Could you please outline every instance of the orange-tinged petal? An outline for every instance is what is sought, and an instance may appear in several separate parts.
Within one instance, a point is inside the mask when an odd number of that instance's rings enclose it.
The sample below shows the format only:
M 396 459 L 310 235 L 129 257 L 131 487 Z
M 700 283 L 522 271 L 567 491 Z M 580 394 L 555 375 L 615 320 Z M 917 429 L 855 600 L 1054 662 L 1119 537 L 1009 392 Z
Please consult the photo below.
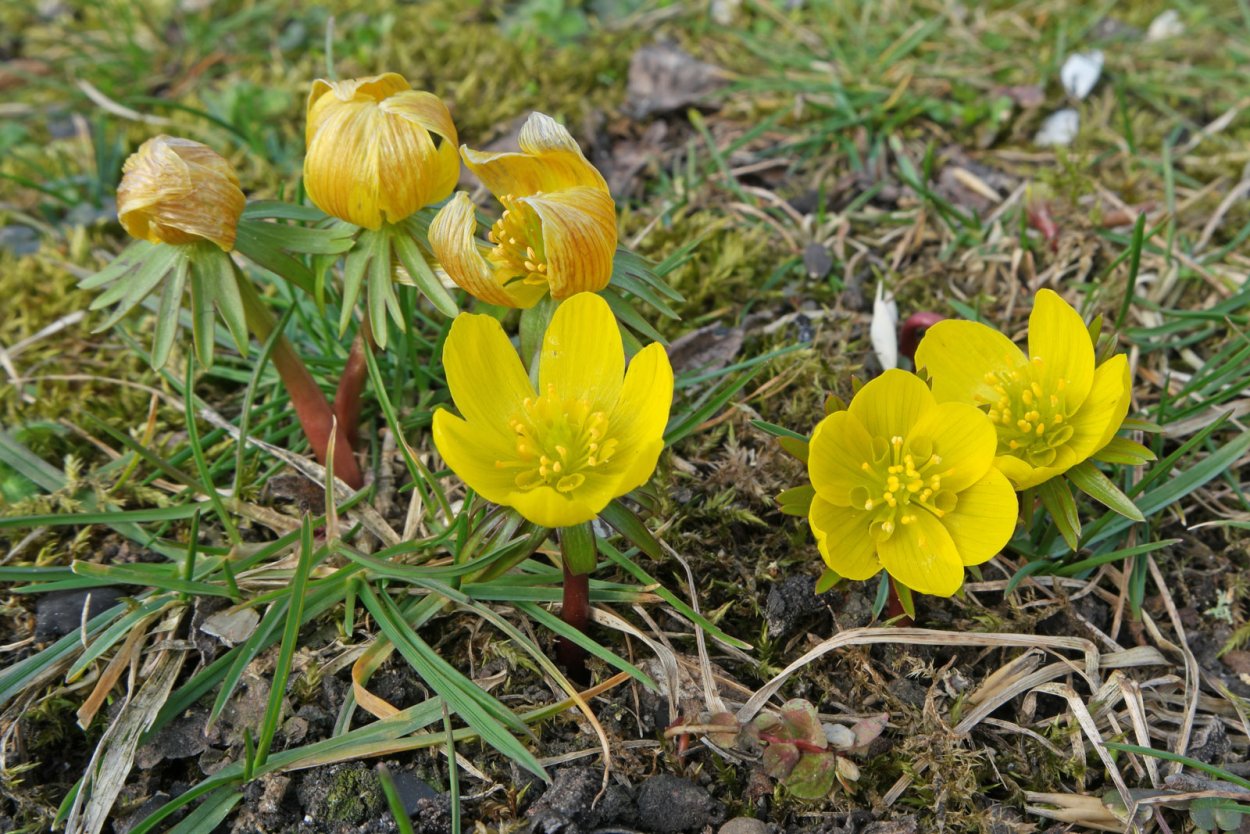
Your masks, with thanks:
M 1028 327 L 1029 354 L 1039 375 L 1043 389 L 1049 392 L 1058 391 L 1058 380 L 1064 380 L 1064 390 L 1068 403 L 1079 403 L 1085 399 L 1092 383 L 1095 366 L 1094 348 L 1087 328 L 1077 311 L 1052 290 L 1044 289 L 1037 292 Z
M 862 580 L 870 578 L 881 570 L 881 565 L 877 557 L 875 543 L 868 534 L 869 514 L 857 509 L 836 506 L 817 495 L 813 500 L 809 514 L 809 521 L 816 539 L 819 550 L 826 565 L 842 577 L 853 580 Z
M 916 352 L 915 359 L 917 368 L 926 368 L 932 382 L 934 395 L 938 401 L 958 401 L 978 405 L 978 398 L 992 402 L 998 398 L 991 385 L 986 382 L 986 375 L 995 371 L 1018 368 L 1028 362 L 1019 348 L 1000 332 L 978 322 L 946 320 L 937 323 L 927 330 Z
M 650 480 L 663 447 L 663 436 L 670 414 L 674 388 L 673 372 L 667 354 L 662 345 L 654 343 L 644 348 L 630 360 L 616 407 L 612 414 L 608 436 L 616 438 L 623 448 L 635 451 L 621 457 L 624 466 L 619 483 L 620 494 L 636 488 Z
M 607 193 L 608 187 L 602 175 L 586 159 L 577 143 L 565 128 L 549 116 L 535 112 L 527 119 L 517 140 L 522 152 L 498 153 L 475 151 L 465 146 L 460 149 L 465 163 L 491 192 L 498 196 L 512 195 L 518 197 L 579 187 L 589 187 Z
M 870 473 L 864 471 L 862 464 L 873 460 L 872 438 L 858 418 L 847 411 L 839 411 L 825 417 L 815 428 L 808 449 L 808 466 L 809 476 L 818 495 L 824 500 L 840 507 L 849 507 L 851 490 L 857 486 L 866 488 L 875 496 L 880 486 Z
M 961 402 L 946 402 L 925 411 L 912 429 L 907 439 L 909 443 L 920 437 L 931 441 L 933 453 L 942 459 L 935 470 L 941 474 L 941 488 L 958 492 L 979 480 L 992 467 L 998 440 L 993 425 L 980 409 Z M 917 460 L 916 465 L 921 465 L 923 461 Z
M 937 596 L 951 596 L 963 584 L 964 566 L 950 534 L 938 519 L 927 511 L 917 510 L 911 523 L 898 525 L 892 535 L 877 543 L 877 553 L 882 565 L 890 575 L 914 591 Z
M 936 406 L 934 396 L 925 383 L 913 374 L 897 369 L 891 369 L 866 384 L 854 397 L 848 408 L 849 413 L 856 417 L 871 436 L 889 439 L 897 436 L 905 438 L 924 412 Z
M 625 367 L 625 360 L 621 336 L 613 314 L 605 299 L 591 293 L 583 293 L 574 296 L 557 307 L 545 334 L 539 360 L 538 388 L 541 393 L 552 387 L 561 398 L 588 401 L 592 411 L 613 412 L 621 394 Z
M 1131 398 L 1131 377 L 1127 357 L 1122 354 L 1117 354 L 1095 370 L 1091 387 L 1085 400 L 1070 421 L 1075 433 L 1068 444 L 1075 456 L 1072 464 L 1081 462 L 1103 448 L 1115 435 L 1121 426 L 1127 414 Z
M 982 479 L 959 492 L 955 509 L 942 517 L 941 522 L 951 537 L 964 565 L 973 565 L 983 563 L 999 553 L 1014 533 L 1019 509 L 1015 492 L 1006 476 L 992 467 Z
M 558 301 L 582 292 L 596 292 L 607 286 L 611 278 L 618 237 L 614 202 L 608 192 L 588 187 L 577 187 L 516 200 L 532 208 L 540 220 L 551 295 Z
M 518 356 L 497 320 L 487 315 L 461 313 L 453 322 L 443 350 L 443 360 L 448 383 L 455 405 L 475 429 L 505 436 L 510 432 L 509 423 L 524 400 L 536 396 Z
M 433 414 L 432 434 L 437 449 L 444 460 L 457 476 L 484 498 L 495 503 L 508 504 L 515 489 L 515 470 L 496 466 L 496 461 L 505 461 L 515 457 L 514 449 L 499 432 L 484 430 L 480 424 L 472 424 L 441 408 Z
M 429 92 L 411 90 L 402 77 L 390 72 L 382 76 L 338 82 L 315 81 L 309 100 L 306 134 L 307 150 L 304 166 L 305 183 L 310 199 L 325 212 L 360 226 L 376 230 L 385 222 L 397 223 L 423 207 L 448 197 L 458 176 L 459 162 L 454 149 L 458 140 L 450 115 L 442 101 Z
M 136 238 L 154 243 L 184 244 L 200 240 L 210 240 L 225 252 L 233 249 L 238 221 L 246 203 L 237 175 L 226 160 L 207 146 L 191 140 L 161 135 L 147 140 L 125 161 L 117 198 L 119 220 L 128 233 Z
M 546 294 L 548 288 L 518 281 L 505 282 L 508 277 L 504 275 L 484 257 L 484 248 L 475 237 L 477 226 L 475 209 L 467 194 L 460 192 L 442 207 L 432 222 L 429 231 L 429 240 L 434 256 L 452 281 L 475 297 L 487 303 L 516 308 L 530 308 Z

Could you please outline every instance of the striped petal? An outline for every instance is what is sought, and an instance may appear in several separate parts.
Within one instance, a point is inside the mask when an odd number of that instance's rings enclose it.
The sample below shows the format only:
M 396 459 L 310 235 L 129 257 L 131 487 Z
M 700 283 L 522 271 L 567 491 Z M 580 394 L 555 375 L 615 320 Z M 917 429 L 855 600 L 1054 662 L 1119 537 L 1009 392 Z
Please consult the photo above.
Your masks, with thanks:
M 516 201 L 532 208 L 541 221 L 543 244 L 548 266 L 548 280 L 552 297 L 560 301 L 581 292 L 596 292 L 607 286 L 611 278 L 617 241 L 617 231 L 614 201 L 607 192 L 587 187 L 577 187 L 572 189 L 523 198 Z
M 441 209 L 432 222 L 429 231 L 429 240 L 434 256 L 452 281 L 475 297 L 488 303 L 515 308 L 530 308 L 547 293 L 547 287 L 517 281 L 508 282 L 504 274 L 483 256 L 489 248 L 480 243 L 475 236 L 477 225 L 475 209 L 467 194 L 459 192 Z
M 528 118 L 521 131 L 518 140 L 521 152 L 505 152 L 499 153 L 475 151 L 465 146 L 460 149 L 465 163 L 491 192 L 498 196 L 512 195 L 518 197 L 579 187 L 589 187 L 607 193 L 607 184 L 601 174 L 586 159 L 577 143 L 564 127 L 549 116 L 535 112 Z

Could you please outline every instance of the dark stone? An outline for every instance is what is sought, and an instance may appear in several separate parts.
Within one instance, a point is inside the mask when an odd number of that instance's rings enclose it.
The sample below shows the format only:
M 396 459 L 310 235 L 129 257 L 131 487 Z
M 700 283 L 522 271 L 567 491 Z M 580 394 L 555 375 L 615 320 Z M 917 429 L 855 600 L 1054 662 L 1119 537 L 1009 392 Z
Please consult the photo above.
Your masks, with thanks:
M 13 225 L 0 227 L 0 250 L 7 250 L 18 256 L 28 255 L 37 252 L 40 246 L 39 234 L 34 230 L 26 226 Z
M 592 804 L 601 787 L 602 779 L 600 773 L 588 767 L 567 767 L 557 771 L 551 786 L 526 812 L 532 823 L 532 830 L 538 834 L 575 834 L 595 828 L 600 819 L 600 812 Z
M 808 244 L 804 250 L 803 257 L 805 267 L 810 278 L 820 280 L 828 276 L 834 264 L 833 255 L 827 246 L 813 242 Z
M 646 780 L 640 787 L 638 797 L 638 826 L 644 830 L 667 834 L 700 829 L 708 825 L 719 823 L 724 817 L 724 807 L 702 788 L 686 780 L 667 774 L 660 774 Z
M 1231 751 L 1231 743 L 1222 722 L 1218 720 L 1212 720 L 1206 723 L 1195 726 L 1191 737 L 1186 755 L 1203 762 L 1217 765 L 1222 764 L 1225 758 Z
M 412 773 L 405 771 L 398 771 L 390 774 L 401 803 L 412 822 L 415 830 L 419 834 L 451 834 L 452 828 L 451 800 L 449 796 L 435 789 Z
M 147 817 L 169 802 L 172 797 L 167 793 L 160 791 L 150 796 L 134 811 L 118 818 L 113 821 L 113 829 L 116 834 L 127 834 Z M 167 822 L 172 822 L 180 817 L 180 813 L 171 818 L 167 818 Z
M 188 710 L 168 723 L 150 740 L 137 750 L 135 762 L 140 769 L 149 770 L 165 759 L 180 759 L 199 755 L 208 747 L 204 732 L 208 716 L 208 709 L 196 707 Z
M 764 821 L 750 817 L 736 817 L 723 824 L 717 834 L 768 834 L 769 828 Z
M 45 643 L 55 640 L 80 628 L 85 607 L 88 621 L 113 607 L 126 593 L 123 589 L 109 586 L 78 590 L 52 592 L 39 596 L 36 605 L 36 615 L 35 636 L 36 642 Z
M 771 587 L 767 595 L 764 614 L 769 634 L 774 637 L 783 637 L 793 632 L 808 618 L 823 611 L 827 611 L 834 598 L 830 592 L 817 597 L 815 590 L 816 578 L 804 575 L 793 575 L 782 579 Z

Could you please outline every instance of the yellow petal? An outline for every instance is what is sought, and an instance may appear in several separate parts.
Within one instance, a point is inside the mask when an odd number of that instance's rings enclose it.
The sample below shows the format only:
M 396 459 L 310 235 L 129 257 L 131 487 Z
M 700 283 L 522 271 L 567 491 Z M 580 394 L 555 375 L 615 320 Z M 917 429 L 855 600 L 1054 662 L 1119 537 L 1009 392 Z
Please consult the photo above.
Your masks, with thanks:
M 868 534 L 869 515 L 863 511 L 834 505 L 817 495 L 813 500 L 808 518 L 825 565 L 841 576 L 853 580 L 867 579 L 879 572 L 882 567 L 877 557 L 875 543 Z
M 979 397 L 992 402 L 998 399 L 992 387 L 986 381 L 986 375 L 995 371 L 1018 368 L 1027 364 L 1027 359 L 1018 347 L 1001 333 L 983 324 L 975 322 L 947 320 L 937 323 L 927 330 L 916 352 L 916 368 L 926 368 L 933 385 L 933 393 L 938 401 L 958 401 L 976 405 Z
M 1089 392 L 1093 378 L 1095 365 L 1094 349 L 1086 326 L 1078 312 L 1052 290 L 1043 289 L 1037 293 L 1029 322 L 1029 355 L 1038 371 L 1043 389 L 1049 392 L 1057 390 L 1057 381 L 1062 379 L 1068 402 L 1074 404 L 1083 401 Z
M 491 192 L 498 196 L 527 196 L 540 192 L 550 192 L 585 186 L 607 193 L 608 189 L 605 179 L 586 159 L 577 143 L 565 128 L 549 116 L 535 112 L 527 119 L 518 139 L 521 152 L 498 153 L 474 151 L 466 146 L 460 149 L 465 163 Z
M 869 382 L 857 393 L 848 407 L 848 411 L 855 416 L 871 436 L 884 438 L 888 440 L 896 436 L 906 438 L 914 425 L 925 411 L 935 406 L 934 397 L 925 383 L 913 374 L 897 369 L 886 370 L 880 377 Z
M 447 380 L 455 405 L 475 429 L 507 436 L 509 423 L 525 399 L 533 397 L 534 392 L 519 358 L 498 321 L 487 315 L 461 313 L 453 322 L 443 350 L 443 359 Z
M 1068 444 L 1074 455 L 1073 465 L 1086 459 L 1104 447 L 1115 435 L 1126 417 L 1131 398 L 1131 377 L 1127 357 L 1122 354 L 1117 354 L 1095 370 L 1090 390 L 1085 400 L 1070 421 L 1075 433 Z
M 558 306 L 546 331 L 539 360 L 539 391 L 546 392 L 551 385 L 561 398 L 587 401 L 593 411 L 613 412 L 622 391 L 625 359 L 621 336 L 614 316 L 605 299 L 591 293 L 583 293 L 574 296 Z
M 582 292 L 596 292 L 607 286 L 611 278 L 617 241 L 617 228 L 614 202 L 608 192 L 586 187 L 578 187 L 516 200 L 533 209 L 540 219 L 551 294 L 558 301 Z
M 429 241 L 435 258 L 454 282 L 475 297 L 487 303 L 516 308 L 530 308 L 547 293 L 547 288 L 518 281 L 504 283 L 507 278 L 484 257 L 484 248 L 475 237 L 477 226 L 474 206 L 466 193 L 460 192 L 442 207 L 432 222 L 429 231 Z
M 515 487 L 515 470 L 496 466 L 496 461 L 507 460 L 515 457 L 515 450 L 500 433 L 482 429 L 481 424 L 471 424 L 440 407 L 433 415 L 432 435 L 437 449 L 450 469 L 466 484 L 488 501 L 508 505 Z
M 998 554 L 1010 539 L 1015 529 L 1019 510 L 1017 497 L 1008 479 L 999 470 L 991 468 L 982 479 L 959 492 L 955 509 L 941 518 L 941 522 L 950 535 L 964 565 L 980 564 Z
M 199 240 L 210 240 L 225 252 L 233 249 L 238 221 L 246 202 L 236 174 L 228 161 L 203 144 L 190 140 L 160 135 L 147 140 L 126 160 L 117 194 L 118 218 L 128 233 L 136 238 L 154 243 L 184 244 Z
M 552 528 L 571 526 L 592 520 L 605 508 L 612 497 L 606 489 L 591 492 L 592 479 L 588 478 L 585 484 L 570 493 L 564 495 L 552 487 L 544 486 L 523 492 L 519 491 L 513 493 L 506 502 L 528 520 L 542 526 Z
M 914 591 L 939 596 L 951 596 L 962 585 L 964 574 L 963 563 L 950 535 L 940 521 L 927 511 L 917 510 L 911 523 L 897 525 L 893 535 L 877 544 L 877 553 L 882 565 L 890 575 Z
M 874 495 L 880 491 L 880 484 L 861 467 L 863 463 L 873 461 L 872 438 L 858 419 L 847 411 L 838 411 L 824 418 L 815 428 L 809 445 L 808 458 L 809 476 L 818 495 L 827 502 L 842 507 L 850 506 L 850 491 L 857 486 L 865 487 Z
M 932 451 L 942 459 L 936 470 L 941 476 L 941 488 L 958 492 L 981 479 L 992 466 L 997 446 L 997 434 L 988 417 L 977 408 L 962 402 L 948 402 L 939 404 L 926 411 L 916 423 L 908 437 L 909 442 L 917 438 L 924 438 L 932 442 Z M 923 462 L 916 460 L 916 466 Z
M 305 185 L 311 200 L 325 212 L 360 226 L 376 230 L 384 222 L 399 222 L 426 205 L 444 199 L 451 191 L 458 176 L 459 163 L 454 150 L 458 138 L 445 104 L 431 93 L 411 90 L 402 77 L 390 72 L 382 76 L 338 82 L 315 81 L 309 100 L 306 134 L 307 150 L 304 166 Z
M 1016 490 L 1022 491 L 1036 486 L 1065 471 L 1070 466 L 1058 466 L 1036 467 L 1019 458 L 1012 456 L 997 456 L 995 460 L 995 467 L 1007 477 Z
M 662 345 L 654 343 L 644 348 L 630 360 L 616 407 L 612 414 L 608 436 L 617 439 L 623 452 L 612 463 L 621 460 L 624 466 L 616 488 L 619 496 L 647 482 L 653 473 L 663 446 L 663 435 L 669 419 L 673 395 L 673 372 L 667 354 Z

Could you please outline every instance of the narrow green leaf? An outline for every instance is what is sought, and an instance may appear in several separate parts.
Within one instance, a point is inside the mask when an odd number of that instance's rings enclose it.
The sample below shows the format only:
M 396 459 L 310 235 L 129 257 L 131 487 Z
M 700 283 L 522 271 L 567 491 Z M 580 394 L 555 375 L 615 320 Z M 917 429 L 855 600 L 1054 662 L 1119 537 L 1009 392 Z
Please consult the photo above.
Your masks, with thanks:
M 215 285 L 214 302 L 241 356 L 247 357 L 249 350 L 250 334 L 247 324 L 243 301 L 237 281 L 248 279 L 240 274 L 226 253 L 214 250 L 210 256 L 207 252 L 204 257 L 206 274 L 215 273 Z
M 367 305 L 369 318 L 375 340 L 380 349 L 385 350 L 388 342 L 388 323 L 386 318 L 390 299 L 394 292 L 390 254 L 389 239 L 387 235 L 377 232 L 373 237 L 367 292 Z
M 212 284 L 213 276 L 205 274 L 198 264 L 193 260 L 191 274 L 191 295 L 193 330 L 193 339 L 195 347 L 195 354 L 202 366 L 211 368 L 214 350 L 214 295 Z
M 373 251 L 372 240 L 373 233 L 366 231 L 361 234 L 356 248 L 347 255 L 344 265 L 343 276 L 342 308 L 339 323 L 340 337 L 346 334 L 355 306 L 360 295 L 367 266 Z
M 179 324 L 179 314 L 190 265 L 186 259 L 181 259 L 170 276 L 163 289 L 158 309 L 151 359 L 151 365 L 154 370 L 161 370 L 168 360 Z
M 1035 488 L 1037 493 L 1057 528 L 1072 551 L 1076 551 L 1079 546 L 1081 525 L 1075 501 L 1065 480 L 1060 477 L 1054 477 Z
M 194 504 L 167 507 L 135 510 L 116 510 L 97 512 L 19 516 L 0 518 L 0 529 L 51 526 L 60 526 L 102 524 L 160 522 L 189 519 L 198 509 Z
M 111 282 L 129 271 L 134 269 L 146 259 L 155 245 L 147 241 L 135 241 L 120 253 L 104 268 L 79 282 L 78 287 L 84 290 L 93 290 Z
M 814 592 L 818 595 L 826 593 L 838 584 L 842 580 L 841 576 L 832 570 L 826 567 L 822 572 L 816 583 Z
M 396 228 L 393 238 L 394 250 L 399 260 L 419 290 L 443 315 L 454 318 L 459 310 L 454 298 L 438 279 L 415 241 L 401 228 Z
M 600 513 L 600 518 L 611 526 L 627 540 L 657 562 L 665 561 L 666 557 L 661 546 L 642 520 L 619 499 L 614 499 Z
M 1132 501 L 1108 478 L 1089 461 L 1084 461 L 1070 469 L 1065 473 L 1068 480 L 1083 492 L 1117 513 L 1135 521 L 1145 521 L 1144 516 Z
M 1124 437 L 1115 437 L 1105 446 L 1091 457 L 1095 460 L 1107 463 L 1136 466 L 1155 460 L 1156 456 L 1153 451 L 1141 444 Z

